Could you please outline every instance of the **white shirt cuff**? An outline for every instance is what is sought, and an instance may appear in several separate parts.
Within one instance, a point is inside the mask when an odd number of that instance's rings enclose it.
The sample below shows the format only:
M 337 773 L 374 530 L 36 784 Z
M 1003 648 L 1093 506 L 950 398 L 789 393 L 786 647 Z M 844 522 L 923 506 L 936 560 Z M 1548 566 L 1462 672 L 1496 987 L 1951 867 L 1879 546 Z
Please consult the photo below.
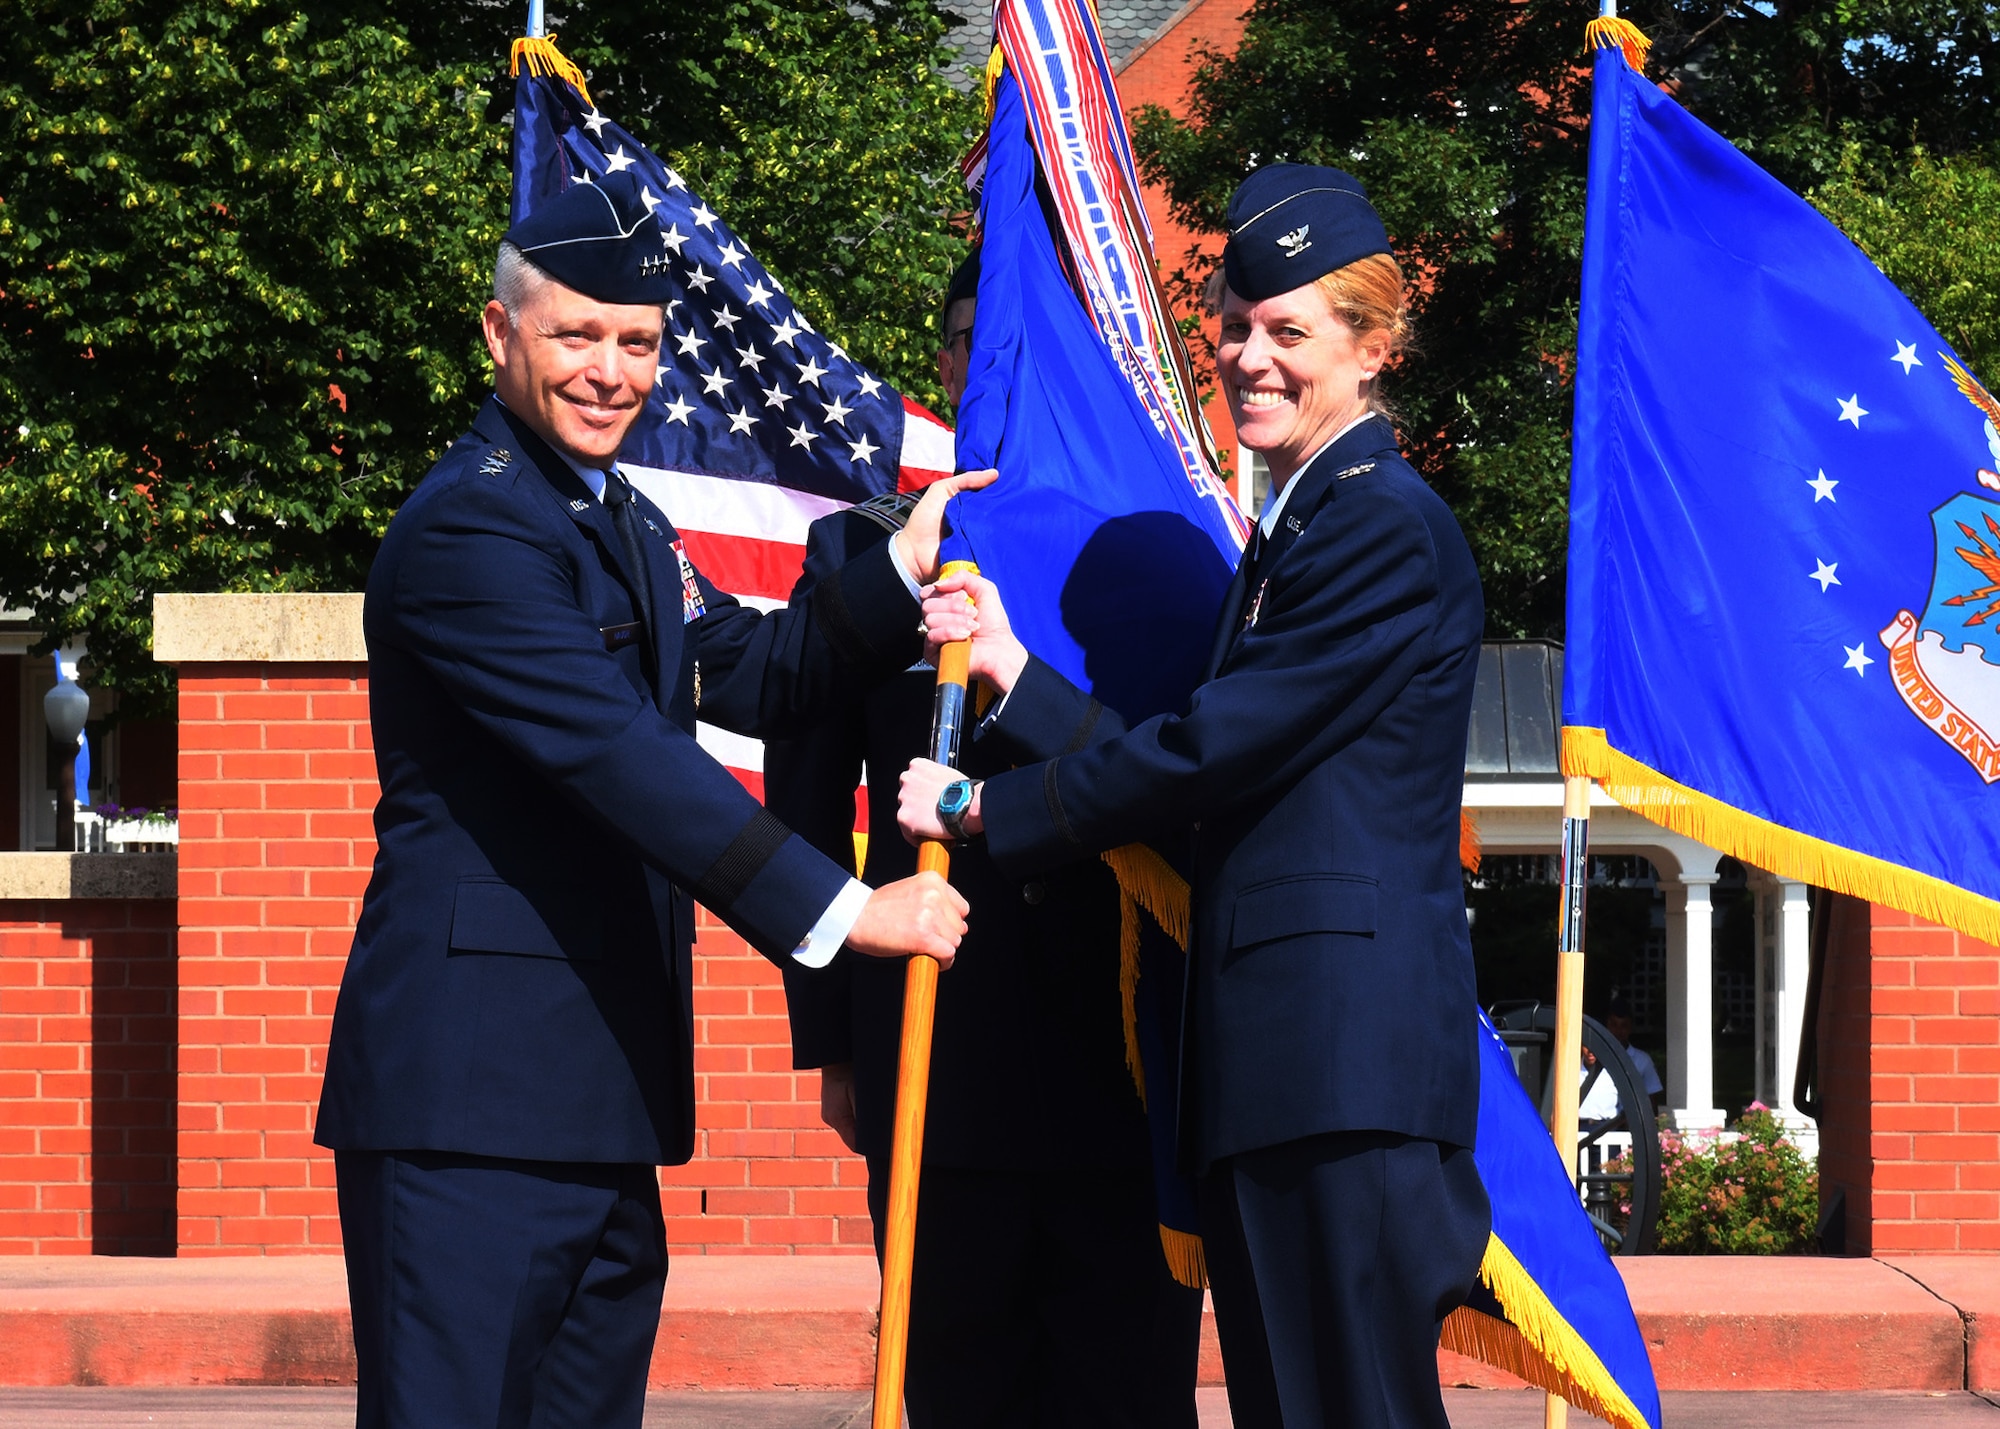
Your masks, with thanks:
M 859 917 L 872 892 L 868 885 L 851 877 L 806 936 L 792 952 L 792 957 L 801 965 L 814 969 L 825 967 L 840 949 Z
M 891 561 L 896 572 L 913 599 L 921 601 L 920 585 L 910 574 L 901 555 L 900 548 L 896 547 L 892 536 L 889 543 Z
M 975 727 L 974 734 L 975 740 L 982 739 L 992 730 L 1001 716 L 1007 702 L 1011 697 L 1011 689 L 1001 695 Z

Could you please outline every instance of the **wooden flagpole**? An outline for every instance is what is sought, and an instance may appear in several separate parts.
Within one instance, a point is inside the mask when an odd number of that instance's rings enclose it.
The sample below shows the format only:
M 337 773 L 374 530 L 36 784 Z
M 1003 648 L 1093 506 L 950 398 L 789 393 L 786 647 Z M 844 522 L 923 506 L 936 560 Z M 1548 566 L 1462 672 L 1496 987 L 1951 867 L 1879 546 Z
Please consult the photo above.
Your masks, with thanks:
M 900 1429 L 909 1331 L 915 1223 L 927 1099 L 939 963 L 927 955 L 912 955 L 907 965 L 884 1252 L 872 1429 Z M 967 700 L 970 641 L 947 644 L 940 651 L 930 755 L 936 762 L 956 767 Z M 949 875 L 949 845 L 929 840 L 919 849 L 918 870 Z M 977 571 L 971 562 L 947 562 L 941 575 Z
M 1552 1053 L 1553 1103 L 1550 1132 L 1569 1176 L 1574 1183 L 1577 1138 L 1588 861 L 1589 777 L 1568 776 L 1564 782 L 1564 812 L 1561 861 L 1563 886 L 1558 928 L 1556 1022 Z M 1545 1399 L 1544 1429 L 1566 1429 L 1568 1404 L 1552 1392 Z

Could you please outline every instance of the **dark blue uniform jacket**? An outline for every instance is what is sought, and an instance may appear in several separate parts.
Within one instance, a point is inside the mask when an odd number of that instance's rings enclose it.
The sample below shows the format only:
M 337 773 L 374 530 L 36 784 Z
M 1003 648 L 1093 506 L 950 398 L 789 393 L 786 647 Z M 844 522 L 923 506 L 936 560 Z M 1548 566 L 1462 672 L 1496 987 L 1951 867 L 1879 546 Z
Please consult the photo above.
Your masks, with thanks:
M 1143 1170 L 1150 1164 L 1144 1112 L 1125 1062 L 1118 970 L 1119 920 L 1115 878 L 1096 859 L 1021 879 L 1006 878 L 977 842 L 952 852 L 950 879 L 971 904 L 967 934 L 954 965 L 939 977 L 925 1136 L 925 1164 L 984 1170 L 1077 1168 Z M 766 806 L 831 857 L 852 861 L 855 786 L 867 768 L 870 834 L 863 877 L 874 887 L 915 873 L 916 853 L 896 829 L 897 778 L 912 758 L 929 751 L 935 672 L 920 665 L 847 702 L 803 737 L 766 747 Z M 822 973 L 795 965 L 784 972 L 796 1066 L 854 1065 L 860 1151 L 877 1158 L 890 1155 L 906 962 L 843 953 Z M 886 538 L 902 511 L 858 508 L 821 518 L 810 528 L 807 564 L 794 603 Z M 980 774 L 1006 768 L 977 742 L 962 755 L 963 767 Z
M 397 513 L 370 574 L 365 603 L 372 727 L 382 794 L 374 815 L 379 847 L 336 1008 L 316 1140 L 335 1149 L 435 1150 L 551 1161 L 679 1163 L 693 1151 L 691 898 L 698 898 L 766 955 L 783 963 L 844 884 L 844 872 L 773 818 L 694 740 L 695 715 L 748 734 L 782 733 L 867 682 L 906 667 L 919 651 L 915 605 L 884 548 L 825 582 L 809 606 L 763 617 L 683 568 L 672 524 L 641 496 L 655 631 L 640 629 L 635 583 L 606 508 L 563 461 L 499 403 L 491 401 Z
M 1450 511 L 1397 452 L 1389 423 L 1373 418 L 1341 437 L 1299 476 L 1272 539 L 1240 572 L 1226 604 L 1206 680 L 1183 714 L 1152 719 L 1130 730 L 1044 665 L 1033 663 L 1004 707 L 997 728 L 1023 754 L 1049 761 L 989 778 L 981 797 L 988 847 L 1002 871 L 1020 877 L 1193 822 L 1193 948 L 1184 1010 L 1180 1137 L 1182 1159 L 1197 1171 L 1223 1156 L 1333 1130 L 1382 1130 L 1471 1147 L 1477 1118 L 1476 997 L 1457 853 L 1465 744 L 1484 611 L 1474 562 Z

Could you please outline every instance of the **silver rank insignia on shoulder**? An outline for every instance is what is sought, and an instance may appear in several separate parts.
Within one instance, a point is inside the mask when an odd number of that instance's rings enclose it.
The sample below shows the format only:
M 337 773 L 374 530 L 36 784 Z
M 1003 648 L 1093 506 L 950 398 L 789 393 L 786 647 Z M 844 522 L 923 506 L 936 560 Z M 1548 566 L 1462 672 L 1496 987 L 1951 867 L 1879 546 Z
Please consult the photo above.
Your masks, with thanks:
M 494 449 L 486 457 L 479 469 L 479 474 L 485 476 L 495 476 L 506 470 L 513 460 L 511 453 L 505 449 Z
M 1334 480 L 1342 480 L 1374 470 L 1377 464 L 1371 461 L 1354 465 L 1337 473 Z
M 655 534 L 660 535 L 664 534 L 659 526 L 650 518 L 644 518 L 646 527 Z
M 583 499 L 572 499 L 568 504 L 572 511 L 580 514 L 589 511 L 590 502 Z
M 1276 241 L 1287 259 L 1295 258 L 1312 246 L 1308 238 L 1309 225 L 1303 225 L 1288 233 L 1279 236 Z

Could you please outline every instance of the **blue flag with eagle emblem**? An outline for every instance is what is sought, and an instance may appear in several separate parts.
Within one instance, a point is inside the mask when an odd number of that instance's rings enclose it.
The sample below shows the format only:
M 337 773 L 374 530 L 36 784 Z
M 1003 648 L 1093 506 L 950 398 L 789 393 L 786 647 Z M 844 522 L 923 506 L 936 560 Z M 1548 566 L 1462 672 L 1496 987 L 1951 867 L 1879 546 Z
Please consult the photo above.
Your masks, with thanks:
M 1875 900 L 2000 942 L 2000 407 L 1911 303 L 1829 222 L 1638 73 L 1615 46 L 1596 56 L 1573 452 L 1563 750 L 1564 772 L 1594 776 L 1619 803 L 1761 868 Z

